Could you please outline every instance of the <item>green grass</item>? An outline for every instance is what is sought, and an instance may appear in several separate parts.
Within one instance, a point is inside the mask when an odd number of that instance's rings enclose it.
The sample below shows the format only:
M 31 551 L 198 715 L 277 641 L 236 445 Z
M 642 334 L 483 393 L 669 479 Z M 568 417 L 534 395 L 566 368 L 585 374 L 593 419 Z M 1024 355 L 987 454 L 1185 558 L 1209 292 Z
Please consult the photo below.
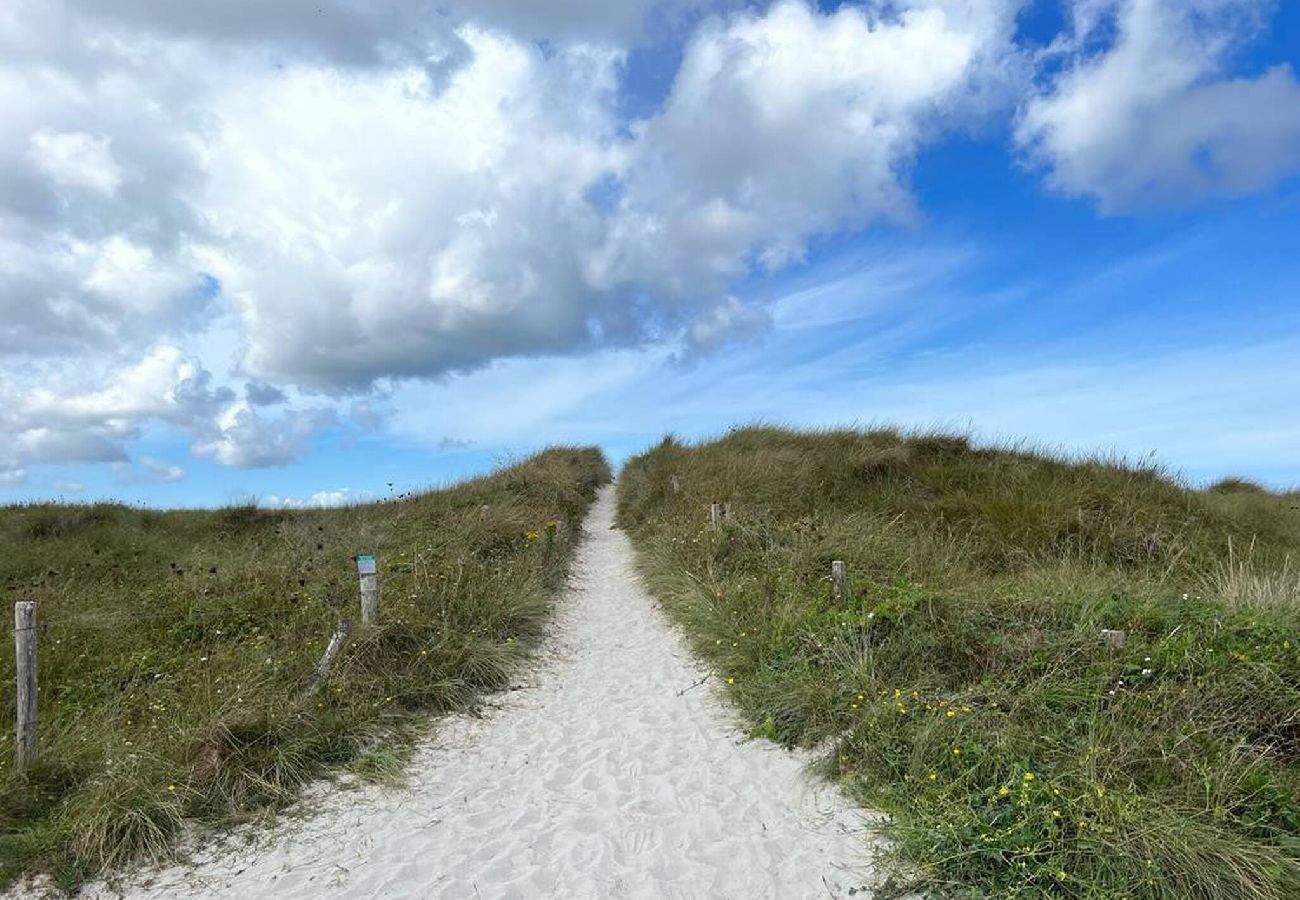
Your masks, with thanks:
M 63 887 L 131 862 L 168 857 L 183 827 L 217 828 L 271 813 L 293 799 L 304 784 L 345 767 L 364 778 L 398 778 L 420 715 L 472 708 L 483 692 L 500 689 L 540 634 L 567 569 L 583 514 L 610 472 L 598 450 L 559 447 L 456 487 L 406 499 L 330 510 L 280 512 L 242 506 L 213 511 L 153 511 L 112 504 L 81 506 L 30 505 L 0 509 L 0 591 L 7 600 L 37 600 L 40 647 L 40 762 L 24 776 L 13 771 L 14 672 L 12 651 L 0 663 L 0 886 L 26 871 L 49 871 Z M 357 631 L 325 684 L 309 695 L 303 689 L 339 617 L 359 616 L 355 552 L 378 553 L 383 613 L 379 626 Z
M 758 737 L 826 749 L 825 772 L 861 803 L 889 812 L 897 873 L 938 896 L 1275 900 L 1300 897 L 1300 577 L 1300 514 L 1296 498 L 1234 484 L 1197 492 L 1152 467 L 1107 459 L 1069 461 L 1019 448 L 978 448 L 960 435 L 841 431 L 809 434 L 756 426 L 689 448 L 670 439 L 626 464 L 619 485 L 619 521 L 630 530 L 647 583 L 715 669 Z M 833 600 L 829 572 L 832 559 L 847 561 L 849 596 Z M 1128 632 L 1123 649 L 1108 652 L 1099 634 L 1104 627 Z M 722 529 L 707 527 L 709 504 L 730 506 Z

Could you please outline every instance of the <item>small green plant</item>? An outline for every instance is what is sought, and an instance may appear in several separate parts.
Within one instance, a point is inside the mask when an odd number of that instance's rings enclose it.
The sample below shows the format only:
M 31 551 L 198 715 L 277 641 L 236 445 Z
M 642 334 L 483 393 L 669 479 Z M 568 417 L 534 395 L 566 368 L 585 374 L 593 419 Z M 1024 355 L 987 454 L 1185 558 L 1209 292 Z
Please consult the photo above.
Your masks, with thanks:
M 168 856 L 184 824 L 215 828 L 260 817 L 293 801 L 304 784 L 344 768 L 363 779 L 397 780 L 422 715 L 472 707 L 481 693 L 500 688 L 543 630 L 556 591 L 563 583 L 582 517 L 610 472 L 598 449 L 556 448 L 457 486 L 404 499 L 331 510 L 267 511 L 246 503 L 214 511 L 148 511 L 117 504 L 16 506 L 0 509 L 0 595 L 37 601 L 40 651 L 40 764 L 22 775 L 13 770 L 14 661 L 7 652 L 0 667 L 0 886 L 28 871 L 46 870 L 68 891 L 96 872 Z M 304 691 L 339 617 L 359 618 L 355 555 L 375 551 L 380 563 L 383 618 L 376 628 L 359 629 L 315 693 Z
M 764 427 L 742 429 L 695 447 L 668 440 L 626 464 L 619 482 L 619 521 L 630 530 L 649 586 L 714 668 L 756 735 L 796 745 L 830 747 L 822 771 L 862 803 L 890 813 L 900 873 L 936 897 L 1282 899 L 1300 896 L 1300 608 L 1292 559 L 1300 552 L 1300 521 L 1292 498 L 1261 491 L 1192 490 L 1154 467 L 1109 459 L 1070 460 L 1017 448 L 981 447 L 961 435 L 902 433 L 890 430 L 807 433 Z M 837 600 L 829 585 L 831 560 L 847 562 L 850 590 Z M 727 502 L 731 511 L 721 530 L 707 527 L 708 503 Z M 1124 630 L 1124 646 L 1108 650 L 1101 629 Z

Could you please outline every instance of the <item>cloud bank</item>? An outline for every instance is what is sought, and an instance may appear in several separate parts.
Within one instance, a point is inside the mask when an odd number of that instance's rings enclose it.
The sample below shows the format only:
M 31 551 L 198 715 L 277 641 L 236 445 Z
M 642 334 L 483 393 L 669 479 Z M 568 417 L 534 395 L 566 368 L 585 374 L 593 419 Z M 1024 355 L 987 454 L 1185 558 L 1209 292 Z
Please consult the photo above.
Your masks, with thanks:
M 34 463 L 122 462 L 146 427 L 184 434 L 193 455 L 238 468 L 283 465 L 301 456 L 321 433 L 376 419 L 368 397 L 407 380 L 455 377 L 506 359 L 662 344 L 690 357 L 764 331 L 771 314 L 738 291 L 740 283 L 799 264 L 817 241 L 873 225 L 918 227 L 925 210 L 909 179 L 919 154 L 939 140 L 1014 119 L 1015 148 L 1040 167 L 1050 190 L 1092 198 L 1106 213 L 1261 190 L 1300 165 L 1300 85 L 1286 66 L 1240 74 L 1233 55 L 1266 21 L 1264 0 L 1074 0 L 1068 31 L 1036 56 L 1018 42 L 1019 0 L 874 0 L 822 11 L 801 0 L 749 5 L 673 0 L 624 3 L 453 0 L 437 9 L 409 3 L 287 2 L 15 0 L 0 15 L 0 402 L 0 479 L 16 483 Z M 634 83 L 631 51 L 647 42 L 676 48 L 681 61 L 648 115 L 629 119 L 623 111 Z M 182 471 L 173 460 L 140 462 L 160 479 Z

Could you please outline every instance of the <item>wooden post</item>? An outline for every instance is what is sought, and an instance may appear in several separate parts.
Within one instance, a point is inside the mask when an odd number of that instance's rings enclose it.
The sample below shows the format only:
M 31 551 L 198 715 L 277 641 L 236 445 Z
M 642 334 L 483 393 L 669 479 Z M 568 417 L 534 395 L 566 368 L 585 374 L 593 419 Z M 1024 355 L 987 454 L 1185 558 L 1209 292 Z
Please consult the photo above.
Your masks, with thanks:
M 480 506 L 479 513 L 480 521 L 485 521 L 489 518 L 490 508 L 488 504 L 484 504 Z
M 679 495 L 681 492 L 681 482 L 679 476 L 675 475 L 671 475 L 671 490 L 674 495 Z
M 15 753 L 15 764 L 18 771 L 23 772 L 36 761 L 37 747 L 38 680 L 37 675 L 37 639 L 35 629 L 35 602 L 21 601 L 14 604 L 17 687 L 17 741 Z
M 380 602 L 376 560 L 374 554 L 358 554 L 356 559 L 360 583 L 361 607 L 361 621 L 363 626 L 369 626 L 377 623 L 380 616 Z
M 327 677 L 334 660 L 346 645 L 350 637 L 352 626 L 351 620 L 340 619 L 323 655 L 315 668 L 306 688 L 306 693 L 312 693 L 322 684 Z
M 715 528 L 720 527 L 723 516 L 721 504 L 715 502 L 711 504 L 710 511 L 710 519 L 711 525 Z
M 847 593 L 846 567 L 844 562 L 840 560 L 836 560 L 831 563 L 832 594 L 834 599 L 839 600 L 844 599 Z
M 1124 644 L 1126 640 L 1126 632 L 1123 630 L 1101 629 L 1101 635 L 1105 642 L 1107 650 L 1115 651 L 1121 648 Z

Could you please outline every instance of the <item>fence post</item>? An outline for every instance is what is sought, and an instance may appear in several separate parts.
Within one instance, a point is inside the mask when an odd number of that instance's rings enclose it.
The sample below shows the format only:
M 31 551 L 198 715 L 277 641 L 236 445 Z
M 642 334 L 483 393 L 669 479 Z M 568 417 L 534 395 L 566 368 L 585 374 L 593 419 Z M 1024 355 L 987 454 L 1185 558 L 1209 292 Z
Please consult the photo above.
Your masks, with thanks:
M 314 670 L 305 692 L 312 693 L 323 683 L 327 676 L 334 660 L 348 642 L 351 632 L 352 624 L 350 620 L 340 619 L 323 655 Z
M 361 622 L 364 627 L 378 622 L 380 614 L 380 601 L 376 557 L 372 554 L 357 554 L 356 559 L 360 584 L 361 608 Z
M 710 508 L 710 519 L 711 525 L 715 528 L 720 527 L 723 516 L 721 504 L 714 502 Z
M 1105 642 L 1106 648 L 1111 651 L 1115 651 L 1121 648 L 1125 644 L 1126 638 L 1126 633 L 1124 630 L 1102 629 L 1101 635 Z
M 677 495 L 681 493 L 681 482 L 679 476 L 675 475 L 671 475 L 671 489 L 673 494 Z
M 35 629 L 35 603 L 30 601 L 18 601 L 14 607 L 17 686 L 17 742 L 15 752 L 15 764 L 18 771 L 24 771 L 35 762 L 37 754 L 37 726 L 38 696 L 37 663 L 37 639 Z
M 836 560 L 831 562 L 832 595 L 835 600 L 841 600 L 846 596 L 847 590 L 846 567 L 844 561 L 840 560 Z

